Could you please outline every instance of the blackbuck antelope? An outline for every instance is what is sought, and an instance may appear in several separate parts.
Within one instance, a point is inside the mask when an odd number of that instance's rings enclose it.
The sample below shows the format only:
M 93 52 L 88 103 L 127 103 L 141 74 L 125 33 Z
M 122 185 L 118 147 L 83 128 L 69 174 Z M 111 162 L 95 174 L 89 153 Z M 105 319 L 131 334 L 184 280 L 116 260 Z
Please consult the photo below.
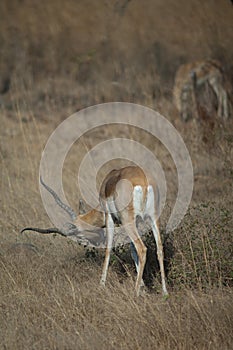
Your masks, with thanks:
M 136 287 L 136 293 L 139 295 L 141 285 L 143 285 L 142 277 L 146 260 L 147 249 L 142 240 L 138 232 L 136 224 L 136 219 L 138 216 L 149 222 L 153 232 L 157 247 L 157 254 L 160 267 L 163 295 L 167 295 L 164 267 L 163 254 L 163 248 L 159 229 L 157 219 L 159 204 L 159 194 L 157 186 L 153 178 L 147 178 L 141 168 L 135 166 L 130 166 L 117 170 L 112 170 L 104 180 L 100 188 L 99 207 L 77 217 L 73 210 L 62 202 L 55 192 L 41 180 L 42 185 L 49 191 L 54 198 L 57 204 L 62 208 L 70 215 L 72 222 L 66 225 L 66 229 L 62 230 L 55 228 L 47 229 L 29 228 L 24 228 L 21 232 L 27 230 L 31 230 L 43 233 L 50 233 L 55 232 L 65 236 L 80 235 L 80 238 L 85 237 L 91 237 L 91 231 L 99 233 L 103 240 L 106 238 L 106 251 L 101 280 L 101 284 L 105 285 L 109 263 L 110 255 L 113 243 L 114 229 L 114 224 L 116 221 L 125 227 L 123 228 L 133 244 L 137 254 L 132 254 L 134 258 L 137 272 Z M 106 227 L 106 237 L 103 237 L 103 228 Z M 95 230 L 94 226 L 100 229 Z
M 216 107 L 217 117 L 228 119 L 230 115 L 230 102 L 227 94 L 226 83 L 224 80 L 223 70 L 220 63 L 215 60 L 208 60 L 204 61 L 194 62 L 181 65 L 176 74 L 173 92 L 174 103 L 178 110 L 182 119 L 186 121 L 193 117 L 199 117 L 200 111 L 199 104 L 203 104 L 202 108 L 211 109 L 211 116 Z

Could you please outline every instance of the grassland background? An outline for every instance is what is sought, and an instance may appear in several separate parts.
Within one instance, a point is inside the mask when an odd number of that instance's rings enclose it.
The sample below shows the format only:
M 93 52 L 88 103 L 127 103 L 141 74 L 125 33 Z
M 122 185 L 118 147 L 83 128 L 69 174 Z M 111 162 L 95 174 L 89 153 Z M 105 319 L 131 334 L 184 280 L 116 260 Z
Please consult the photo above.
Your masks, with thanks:
M 225 122 L 218 120 L 198 128 L 193 122 L 182 124 L 172 103 L 172 88 L 176 69 L 182 63 L 198 59 L 217 58 L 224 64 L 226 78 L 232 83 L 233 73 L 233 6 L 228 0 L 188 1 L 137 0 L 125 1 L 55 1 L 14 0 L 0 2 L 0 111 L 1 115 L 0 142 L 1 186 L 0 207 L 0 349 L 231 349 L 233 336 L 232 269 L 232 200 L 233 120 Z M 106 289 L 99 288 L 102 259 L 102 252 L 93 254 L 71 241 L 55 236 L 42 236 L 33 233 L 20 236 L 19 232 L 22 227 L 29 225 L 44 227 L 51 225 L 43 207 L 38 188 L 38 173 L 40 158 L 47 139 L 56 126 L 70 114 L 90 105 L 109 101 L 129 101 L 149 106 L 163 113 L 177 128 L 189 149 L 194 168 L 194 191 L 190 208 L 182 223 L 170 237 L 164 237 L 168 286 L 171 295 L 166 301 L 161 298 L 159 274 L 151 275 L 151 269 L 158 270 L 152 242 L 149 251 L 149 262 L 146 272 L 150 288 L 138 299 L 134 294 L 135 271 L 126 252 L 114 254 L 112 259 Z M 137 130 L 114 128 L 105 131 L 104 137 L 123 134 L 142 143 L 156 154 L 166 174 L 168 190 L 168 201 L 161 219 L 162 234 L 175 199 L 177 188 L 176 169 L 166 149 Z M 64 168 L 64 184 L 67 197 L 76 210 L 79 197 L 75 177 L 79 163 L 86 151 L 84 143 L 90 148 L 103 139 L 103 131 L 92 132 L 70 152 Z

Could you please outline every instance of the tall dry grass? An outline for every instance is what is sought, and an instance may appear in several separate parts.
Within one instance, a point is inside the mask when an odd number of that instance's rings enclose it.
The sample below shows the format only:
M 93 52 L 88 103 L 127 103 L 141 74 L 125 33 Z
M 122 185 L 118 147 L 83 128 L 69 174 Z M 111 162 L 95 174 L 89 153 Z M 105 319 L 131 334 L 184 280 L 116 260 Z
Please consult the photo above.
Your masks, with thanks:
M 208 134 L 208 140 L 203 141 L 201 131 L 191 123 L 184 124 L 178 119 L 171 102 L 171 90 L 175 70 L 180 63 L 195 58 L 212 57 L 221 59 L 228 71 L 231 65 L 232 49 L 231 15 L 228 2 L 209 1 L 204 4 L 198 1 L 191 7 L 185 2 L 147 1 L 145 6 L 136 1 L 97 2 L 52 1 L 36 3 L 25 1 L 0 2 L 0 73 L 0 176 L 1 192 L 0 203 L 0 349 L 7 349 L 192 349 L 231 349 L 233 324 L 232 295 L 232 157 L 232 119 L 225 123 L 218 120 Z M 27 233 L 19 235 L 20 229 L 27 225 L 47 227 L 50 223 L 42 205 L 38 187 L 38 176 L 40 157 L 48 137 L 59 123 L 71 113 L 89 104 L 115 100 L 143 103 L 160 111 L 178 128 L 190 152 L 194 168 L 194 191 L 190 208 L 181 225 L 168 237 L 163 233 L 176 197 L 177 179 L 175 165 L 165 148 L 145 133 L 128 128 L 99 130 L 84 137 L 68 155 L 64 170 L 64 188 L 70 202 L 76 210 L 79 194 L 75 181 L 79 163 L 86 151 L 104 138 L 122 135 L 140 142 L 156 154 L 166 174 L 168 190 L 168 201 L 160 221 L 165 249 L 165 260 L 170 297 L 163 301 L 154 244 L 151 235 L 144 238 L 148 246 L 148 261 L 144 276 L 147 286 L 143 294 L 137 299 L 134 293 L 135 270 L 128 250 L 124 248 L 113 252 L 105 290 L 98 286 L 104 252 L 89 250 L 61 237 Z
M 219 348 L 230 349 L 232 342 L 232 291 L 226 288 L 222 289 L 212 289 L 205 293 L 193 289 L 183 288 L 181 292 L 172 293 L 168 300 L 164 301 L 159 294 L 147 293 L 136 299 L 133 289 L 134 283 L 130 278 L 121 278 L 110 269 L 107 287 L 103 290 L 99 285 L 100 266 L 84 261 L 78 255 L 74 257 L 74 246 L 71 250 L 60 246 L 63 251 L 63 256 L 59 256 L 53 253 L 54 246 L 47 250 L 46 254 L 38 255 L 34 253 L 30 258 L 26 258 L 24 253 L 12 254 L 6 258 L 1 260 L 1 314 L 0 318 L 1 326 L 1 347 L 9 349 L 23 349 L 27 348 L 40 349 L 130 349 L 138 348 L 143 349 L 147 348 L 152 349 L 215 349 Z
M 56 236 L 46 236 L 30 233 L 19 236 L 20 229 L 28 224 L 44 227 L 51 225 L 43 209 L 38 189 L 38 169 L 41 153 L 47 138 L 54 128 L 54 122 L 35 119 L 31 110 L 31 117 L 20 109 L 14 109 L 15 119 L 11 119 L 6 109 L 2 115 L 1 146 L 1 202 L 0 233 L 1 237 L 0 258 L 0 300 L 1 348 L 12 349 L 30 348 L 39 349 L 86 349 L 113 348 L 205 349 L 231 349 L 232 335 L 232 200 L 231 192 L 232 186 L 230 169 L 226 167 L 227 161 L 215 166 L 216 157 L 222 161 L 227 143 L 222 142 L 223 153 L 208 155 L 211 163 L 200 162 L 191 207 L 180 227 L 169 238 L 164 235 L 165 259 L 170 296 L 168 300 L 163 300 L 162 296 L 154 243 L 150 236 L 145 238 L 148 248 L 148 263 L 144 275 L 147 287 L 141 297 L 136 298 L 134 292 L 135 272 L 128 250 L 115 251 L 112 256 L 106 289 L 99 288 L 99 281 L 103 259 L 103 252 L 86 250 L 73 242 Z M 67 161 L 65 168 L 65 187 L 72 203 L 76 205 L 78 198 L 73 189 L 76 164 L 71 153 L 71 162 Z M 162 234 L 171 209 L 168 204 L 161 219 Z M 163 166 L 169 179 L 172 179 L 173 173 L 169 162 Z M 171 181 L 170 206 L 173 203 L 176 183 Z M 99 138 L 98 132 L 96 141 L 93 133 L 87 141 L 95 144 Z M 204 147 L 201 154 L 199 147 L 199 159 L 207 159 Z M 160 150 L 159 156 L 164 156 L 164 150 Z M 78 151 L 86 152 L 79 146 Z M 139 134 L 132 133 L 137 138 Z

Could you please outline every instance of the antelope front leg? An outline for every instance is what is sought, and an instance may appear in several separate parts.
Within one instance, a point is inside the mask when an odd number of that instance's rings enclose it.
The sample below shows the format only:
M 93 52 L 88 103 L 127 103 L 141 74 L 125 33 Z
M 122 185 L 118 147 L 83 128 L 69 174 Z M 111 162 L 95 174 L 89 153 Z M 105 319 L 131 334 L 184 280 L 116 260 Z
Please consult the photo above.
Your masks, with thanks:
M 138 257 L 139 262 L 137 270 L 137 278 L 135 287 L 137 296 L 139 296 L 141 287 L 142 287 L 144 283 L 142 278 L 146 260 L 147 249 L 146 247 L 140 238 L 133 242 L 135 246 L 137 251 Z
M 144 283 L 142 278 L 146 260 L 146 257 L 147 249 L 142 240 L 139 234 L 135 223 L 133 222 L 129 223 L 129 216 L 126 221 L 124 226 L 126 232 L 130 238 L 135 248 L 137 254 L 137 258 L 135 262 L 136 266 L 137 274 L 136 286 L 135 284 L 136 295 L 139 296 L 141 287 Z M 136 259 L 136 254 L 135 257 Z
M 163 257 L 164 259 L 163 252 L 163 248 L 160 233 L 156 220 L 152 219 L 151 220 L 151 224 L 154 237 L 156 242 L 157 248 L 157 254 L 159 262 L 161 275 L 162 287 L 163 292 L 164 296 L 167 296 L 168 294 L 166 286 L 165 277 L 164 264 Z
M 113 239 L 114 233 L 114 223 L 110 213 L 108 213 L 106 219 L 106 225 L 107 241 L 107 245 L 106 250 L 104 263 L 100 283 L 103 286 L 105 286 L 106 279 L 107 275 L 110 257 L 111 252 L 112 248 Z
M 130 243 L 131 255 L 134 261 L 137 273 L 138 275 L 139 271 L 139 260 L 136 249 L 133 243 L 132 242 Z M 140 288 L 145 286 L 145 284 L 143 280 L 143 278 L 140 285 Z

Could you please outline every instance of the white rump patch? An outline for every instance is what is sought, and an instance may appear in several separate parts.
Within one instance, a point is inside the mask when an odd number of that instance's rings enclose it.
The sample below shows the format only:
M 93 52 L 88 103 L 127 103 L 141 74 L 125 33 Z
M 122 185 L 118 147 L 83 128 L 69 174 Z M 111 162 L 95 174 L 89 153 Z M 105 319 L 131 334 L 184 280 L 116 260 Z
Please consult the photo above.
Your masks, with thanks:
M 147 189 L 147 197 L 145 210 L 144 215 L 149 215 L 150 217 L 154 217 L 155 211 L 155 206 L 154 191 L 152 186 L 150 184 Z
M 138 215 L 142 217 L 143 217 L 143 213 L 144 209 L 143 202 L 143 194 L 142 187 L 140 186 L 135 186 L 134 189 L 133 193 L 133 197 L 134 215 L 136 217 Z

